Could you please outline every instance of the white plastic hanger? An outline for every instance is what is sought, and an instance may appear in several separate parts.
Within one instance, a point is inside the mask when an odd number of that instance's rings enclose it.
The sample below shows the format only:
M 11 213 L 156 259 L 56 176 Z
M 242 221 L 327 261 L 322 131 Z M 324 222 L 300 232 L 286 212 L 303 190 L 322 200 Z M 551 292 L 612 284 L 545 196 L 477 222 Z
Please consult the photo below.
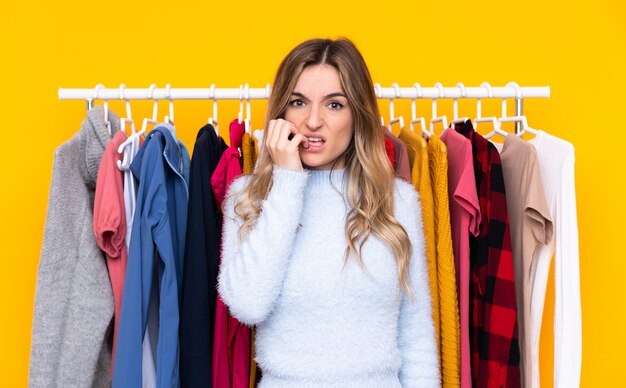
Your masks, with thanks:
M 389 105 L 390 119 L 387 126 L 389 131 L 391 132 L 392 130 L 393 124 L 398 123 L 400 124 L 400 129 L 404 128 L 404 120 L 402 116 L 396 117 L 395 118 L 394 105 L 394 99 L 390 97 L 389 101 L 390 107 Z M 393 83 L 392 86 L 394 88 L 395 92 L 395 96 L 396 98 L 400 98 L 400 93 L 399 86 L 397 83 Z
M 141 130 L 137 134 L 137 136 L 146 135 L 147 125 L 150 124 L 155 126 L 158 125 L 157 117 L 158 107 L 158 101 L 153 97 L 154 93 L 154 89 L 156 89 L 156 84 L 151 84 L 149 90 L 149 98 L 154 100 L 153 106 L 152 119 L 144 118 Z
M 238 119 L 238 124 L 242 124 L 243 120 L 243 85 L 240 85 L 239 98 L 240 103 L 239 106 Z
M 382 98 L 382 91 L 381 86 L 379 83 L 375 83 L 374 87 L 376 96 L 378 99 Z M 380 122 L 381 126 L 384 126 L 384 118 L 381 114 L 380 118 Z
M 537 135 L 538 131 L 528 126 L 527 118 L 524 115 L 520 116 L 506 117 L 506 101 L 507 100 L 503 99 L 503 115 L 498 121 L 499 123 L 508 122 L 521 122 L 521 130 L 516 135 L 521 137 L 524 133 L 528 132 L 532 134 Z M 521 90 L 518 84 L 514 82 L 510 82 L 505 86 L 514 88 L 516 92 L 516 100 L 522 100 Z
M 212 116 L 210 116 L 208 120 L 208 124 L 212 125 L 217 135 L 219 135 L 218 122 L 218 107 L 217 100 L 215 97 L 215 84 L 211 84 L 210 89 L 210 94 L 209 98 L 214 100 L 213 101 L 213 109 Z
M 411 99 L 411 109 L 412 115 L 411 113 L 410 129 L 413 133 L 414 129 L 414 124 L 419 122 L 421 126 L 421 130 L 423 134 L 425 134 L 430 137 L 433 134 L 427 130 L 425 124 L 425 120 L 423 117 L 417 118 L 416 115 L 416 99 Z M 415 82 L 414 86 L 417 92 L 417 97 L 420 98 L 423 96 L 420 84 Z
M 151 83 L 149 90 L 149 98 L 154 100 L 152 119 L 144 118 L 141 130 L 130 135 L 118 148 L 118 153 L 124 153 L 122 161 L 117 161 L 118 170 L 127 171 L 130 167 L 131 162 L 129 154 L 133 152 L 132 147 L 129 151 L 129 147 L 131 147 L 137 142 L 139 137 L 145 136 L 147 129 L 147 125 L 151 124 L 155 126 L 158 124 L 157 118 L 158 108 L 158 101 L 153 98 L 154 89 L 156 89 L 156 85 Z
M 450 124 L 463 124 L 470 118 L 466 117 L 458 118 L 458 99 L 454 98 L 456 99 L 453 99 L 453 119 Z M 465 88 L 463 83 L 459 82 L 456 86 L 460 89 L 462 99 L 466 96 Z
M 125 101 L 126 109 L 126 117 L 120 119 L 120 130 L 126 132 L 125 127 L 127 123 L 130 124 L 131 132 L 130 137 L 136 133 L 136 129 L 134 121 L 132 118 L 132 114 L 131 110 L 130 101 L 125 98 L 125 93 L 124 91 L 126 87 L 122 82 L 119 87 L 119 95 L 121 99 Z
M 104 116 L 104 122 L 107 129 L 109 135 L 112 135 L 112 131 L 111 124 L 108 118 L 108 100 L 103 100 Z M 94 91 L 94 100 L 98 99 L 99 95 L 99 91 L 104 88 L 104 84 L 97 84 Z
M 173 100 L 171 97 L 171 86 L 168 82 L 168 84 L 166 84 L 166 97 L 169 101 L 169 115 L 164 116 L 164 121 L 172 125 L 170 131 L 175 140 L 176 138 L 176 133 L 174 119 L 174 107 Z
M 249 92 L 249 85 L 247 82 L 244 87 L 244 97 L 246 101 L 246 114 L 244 122 L 244 131 L 250 135 L 252 135 L 251 122 L 251 106 Z
M 444 129 L 448 127 L 447 117 L 445 115 L 437 116 L 437 101 L 436 103 L 437 98 L 432 98 L 432 117 L 430 121 L 430 130 L 431 134 L 434 134 L 434 127 L 436 122 L 442 122 Z M 439 99 L 444 97 L 443 85 L 438 81 L 434 86 L 438 88 L 439 92 Z
M 477 100 L 477 116 L 474 120 L 474 130 L 477 131 L 478 125 L 484 122 L 491 122 L 493 126 L 493 131 L 484 136 L 484 137 L 488 139 L 496 134 L 500 134 L 505 137 L 507 134 L 506 132 L 500 129 L 500 125 L 496 116 L 488 117 L 482 117 L 482 106 L 480 97 Z M 493 98 L 493 90 L 490 84 L 484 81 L 480 86 L 486 88 L 488 93 L 488 98 Z

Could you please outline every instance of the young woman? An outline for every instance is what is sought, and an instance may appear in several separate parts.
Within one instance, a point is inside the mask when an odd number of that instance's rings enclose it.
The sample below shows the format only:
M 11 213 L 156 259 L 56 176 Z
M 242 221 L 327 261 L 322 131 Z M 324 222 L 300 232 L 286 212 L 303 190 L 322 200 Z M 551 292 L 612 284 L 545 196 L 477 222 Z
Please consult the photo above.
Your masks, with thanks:
M 234 180 L 225 203 L 224 240 L 219 282 L 219 293 L 233 315 L 243 323 L 256 326 L 256 360 L 264 374 L 260 387 L 439 387 L 439 373 L 426 266 L 419 198 L 412 185 L 396 178 L 385 151 L 379 111 L 370 74 L 360 53 L 348 39 L 315 39 L 301 43 L 288 54 L 279 67 L 268 106 L 262 152 L 253 173 Z

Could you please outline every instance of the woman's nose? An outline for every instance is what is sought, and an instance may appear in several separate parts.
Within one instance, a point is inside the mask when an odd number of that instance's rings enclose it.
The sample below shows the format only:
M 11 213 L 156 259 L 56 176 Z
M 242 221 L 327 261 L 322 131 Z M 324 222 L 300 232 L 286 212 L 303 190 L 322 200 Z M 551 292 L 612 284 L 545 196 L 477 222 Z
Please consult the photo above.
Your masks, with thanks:
M 306 118 L 305 123 L 308 128 L 312 130 L 319 129 L 322 125 L 323 121 L 318 108 L 314 106 L 308 111 L 308 115 Z

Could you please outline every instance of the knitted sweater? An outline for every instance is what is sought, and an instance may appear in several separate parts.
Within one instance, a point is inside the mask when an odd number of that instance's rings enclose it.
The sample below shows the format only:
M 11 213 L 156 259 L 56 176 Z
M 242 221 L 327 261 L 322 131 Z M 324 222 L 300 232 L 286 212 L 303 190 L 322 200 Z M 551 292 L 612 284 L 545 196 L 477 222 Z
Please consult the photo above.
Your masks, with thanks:
M 233 214 L 237 197 L 228 198 L 225 205 L 223 253 L 218 285 L 221 296 L 233 315 L 242 322 L 255 326 L 256 360 L 264 374 L 259 387 L 439 387 L 438 357 L 435 342 L 419 198 L 412 185 L 396 178 L 394 194 L 395 216 L 408 233 L 412 243 L 410 278 L 415 298 L 413 302 L 400 292 L 396 262 L 391 250 L 373 234 L 363 246 L 362 254 L 365 270 L 351 257 L 343 269 L 346 243 L 344 232 L 345 217 L 348 207 L 343 195 L 345 170 L 296 172 L 274 167 L 272 187 L 266 199 L 261 202 L 262 211 L 253 230 L 240 243 L 238 237 L 239 219 Z M 234 180 L 229 193 L 236 193 L 246 185 L 250 177 L 246 176 Z
M 113 317 L 115 305 L 104 254 L 99 248 L 93 233 L 93 212 L 95 189 L 101 157 L 111 137 L 104 121 L 104 108 L 95 105 L 88 113 L 79 131 L 69 140 L 58 147 L 55 153 L 43 242 L 38 270 L 34 309 L 29 379 L 28 387 L 110 387 L 111 337 L 110 323 Z M 119 130 L 119 118 L 110 110 L 108 116 L 113 134 Z

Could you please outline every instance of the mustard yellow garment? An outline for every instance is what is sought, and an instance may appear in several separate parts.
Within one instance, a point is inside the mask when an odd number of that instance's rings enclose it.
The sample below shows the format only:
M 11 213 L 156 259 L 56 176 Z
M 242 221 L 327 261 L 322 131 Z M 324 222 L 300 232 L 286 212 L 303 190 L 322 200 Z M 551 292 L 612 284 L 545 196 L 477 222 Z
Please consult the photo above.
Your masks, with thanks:
M 409 130 L 402 128 L 398 137 L 406 144 L 410 162 L 412 159 L 411 175 L 413 184 L 420 196 L 422 211 L 423 224 L 426 243 L 426 253 L 432 304 L 432 312 L 436 338 L 439 352 L 441 355 L 440 342 L 440 320 L 438 291 L 437 262 L 435 244 L 435 221 L 433 195 L 433 190 L 430 177 L 429 170 L 427 143 L 424 139 Z
M 432 183 L 435 217 L 435 233 L 437 264 L 438 286 L 440 321 L 440 340 L 441 368 L 443 380 L 443 388 L 460 387 L 460 328 L 455 269 L 451 235 L 450 217 L 448 197 L 447 156 L 447 149 L 445 145 L 437 136 L 433 135 L 428 142 L 429 170 Z
M 256 161 L 256 147 L 249 133 L 244 133 L 242 140 L 243 173 L 246 174 L 250 173 L 253 169 Z M 250 340 L 251 338 L 250 365 L 250 370 L 249 387 L 254 388 L 256 385 L 256 374 L 257 366 L 255 361 L 255 357 L 254 334 L 255 330 L 252 326 Z

